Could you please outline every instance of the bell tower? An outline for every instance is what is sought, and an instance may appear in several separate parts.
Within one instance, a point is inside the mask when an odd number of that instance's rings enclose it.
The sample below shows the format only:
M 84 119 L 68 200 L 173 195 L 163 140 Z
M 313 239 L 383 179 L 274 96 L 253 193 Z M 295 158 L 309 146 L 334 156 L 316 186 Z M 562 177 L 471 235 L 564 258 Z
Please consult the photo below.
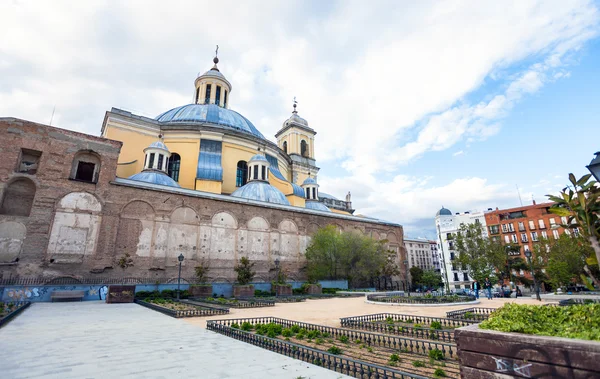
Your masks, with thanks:
M 292 181 L 297 184 L 302 183 L 309 176 L 316 176 L 319 170 L 316 164 L 314 153 L 314 144 L 316 132 L 309 126 L 307 121 L 298 115 L 297 108 L 297 102 L 294 97 L 293 110 L 292 115 L 283 123 L 282 127 L 275 135 L 279 148 L 289 155 L 292 161 Z

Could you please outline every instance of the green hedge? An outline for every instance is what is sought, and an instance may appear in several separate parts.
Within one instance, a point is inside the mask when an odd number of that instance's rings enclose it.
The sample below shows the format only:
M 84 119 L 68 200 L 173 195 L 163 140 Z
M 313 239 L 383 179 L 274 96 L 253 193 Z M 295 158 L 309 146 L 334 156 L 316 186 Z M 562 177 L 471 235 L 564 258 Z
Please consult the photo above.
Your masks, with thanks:
M 552 306 L 521 305 L 508 303 L 501 308 L 492 313 L 489 319 L 478 325 L 482 329 L 487 329 L 505 332 L 514 332 L 528 334 L 561 337 L 589 340 L 600 341 L 600 304 L 575 305 L 562 307 Z

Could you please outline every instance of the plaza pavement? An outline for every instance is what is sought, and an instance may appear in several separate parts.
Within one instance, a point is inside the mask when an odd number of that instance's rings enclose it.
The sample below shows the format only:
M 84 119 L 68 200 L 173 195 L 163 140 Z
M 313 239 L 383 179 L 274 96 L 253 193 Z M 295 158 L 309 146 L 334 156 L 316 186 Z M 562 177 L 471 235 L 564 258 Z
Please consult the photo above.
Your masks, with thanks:
M 276 378 L 295 379 L 299 377 L 331 379 L 348 377 L 326 369 L 265 350 L 209 331 L 191 323 L 164 315 L 136 304 L 106 304 L 102 302 L 77 302 L 73 303 L 35 303 L 0 330 L 0 378 L 191 378 L 207 379 L 218 378 Z

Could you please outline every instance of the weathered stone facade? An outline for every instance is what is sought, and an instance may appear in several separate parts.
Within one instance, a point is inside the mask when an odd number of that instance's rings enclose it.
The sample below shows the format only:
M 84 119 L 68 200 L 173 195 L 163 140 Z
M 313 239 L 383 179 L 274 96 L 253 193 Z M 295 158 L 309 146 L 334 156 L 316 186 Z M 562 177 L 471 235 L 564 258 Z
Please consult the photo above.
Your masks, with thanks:
M 332 224 L 343 230 L 355 230 L 389 242 L 390 249 L 397 251 L 399 262 L 406 258 L 402 247 L 403 231 L 400 225 L 351 216 L 328 214 L 290 206 L 283 206 L 184 189 L 167 187 L 116 178 L 117 160 L 121 146 L 120 142 L 11 118 L 0 118 L 0 148 L 3 158 L 0 162 L 0 276 L 119 276 L 177 276 L 178 263 L 177 256 L 184 254 L 183 276 L 191 277 L 198 262 L 209 263 L 211 280 L 233 281 L 235 277 L 234 266 L 242 255 L 254 262 L 258 280 L 271 281 L 276 258 L 291 279 L 303 280 L 304 252 L 312 235 L 318 228 Z

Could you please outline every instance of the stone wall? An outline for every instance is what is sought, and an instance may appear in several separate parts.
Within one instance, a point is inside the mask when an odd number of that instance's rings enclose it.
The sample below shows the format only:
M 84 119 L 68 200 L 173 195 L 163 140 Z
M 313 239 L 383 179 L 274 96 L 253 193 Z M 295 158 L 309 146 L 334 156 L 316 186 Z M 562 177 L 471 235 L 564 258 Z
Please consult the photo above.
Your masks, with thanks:
M 122 276 L 149 277 L 177 276 L 179 254 L 184 254 L 182 277 L 193 277 L 195 266 L 201 262 L 210 265 L 209 277 L 213 280 L 232 282 L 235 278 L 234 266 L 241 256 L 248 256 L 255 264 L 256 280 L 269 281 L 273 279 L 276 258 L 291 280 L 304 280 L 304 253 L 312 234 L 321 227 L 332 224 L 341 230 L 351 230 L 389 241 L 390 248 L 396 251 L 400 262 L 406 258 L 402 245 L 402 226 L 337 215 L 324 215 L 292 207 L 278 206 L 187 190 L 144 186 L 137 182 L 115 179 L 120 142 L 55 128 L 20 120 L 0 118 L 0 146 L 4 159 L 0 161 L 0 201 L 11 199 L 15 190 L 23 192 L 33 200 L 27 216 L 22 203 L 12 209 L 10 204 L 0 212 L 0 276 L 89 276 L 93 274 L 110 277 Z M 97 155 L 101 165 L 96 183 L 73 180 L 73 168 L 82 152 Z M 37 171 L 20 172 L 22 149 L 41 153 Z M 19 186 L 14 189 L 10 185 L 17 182 Z

